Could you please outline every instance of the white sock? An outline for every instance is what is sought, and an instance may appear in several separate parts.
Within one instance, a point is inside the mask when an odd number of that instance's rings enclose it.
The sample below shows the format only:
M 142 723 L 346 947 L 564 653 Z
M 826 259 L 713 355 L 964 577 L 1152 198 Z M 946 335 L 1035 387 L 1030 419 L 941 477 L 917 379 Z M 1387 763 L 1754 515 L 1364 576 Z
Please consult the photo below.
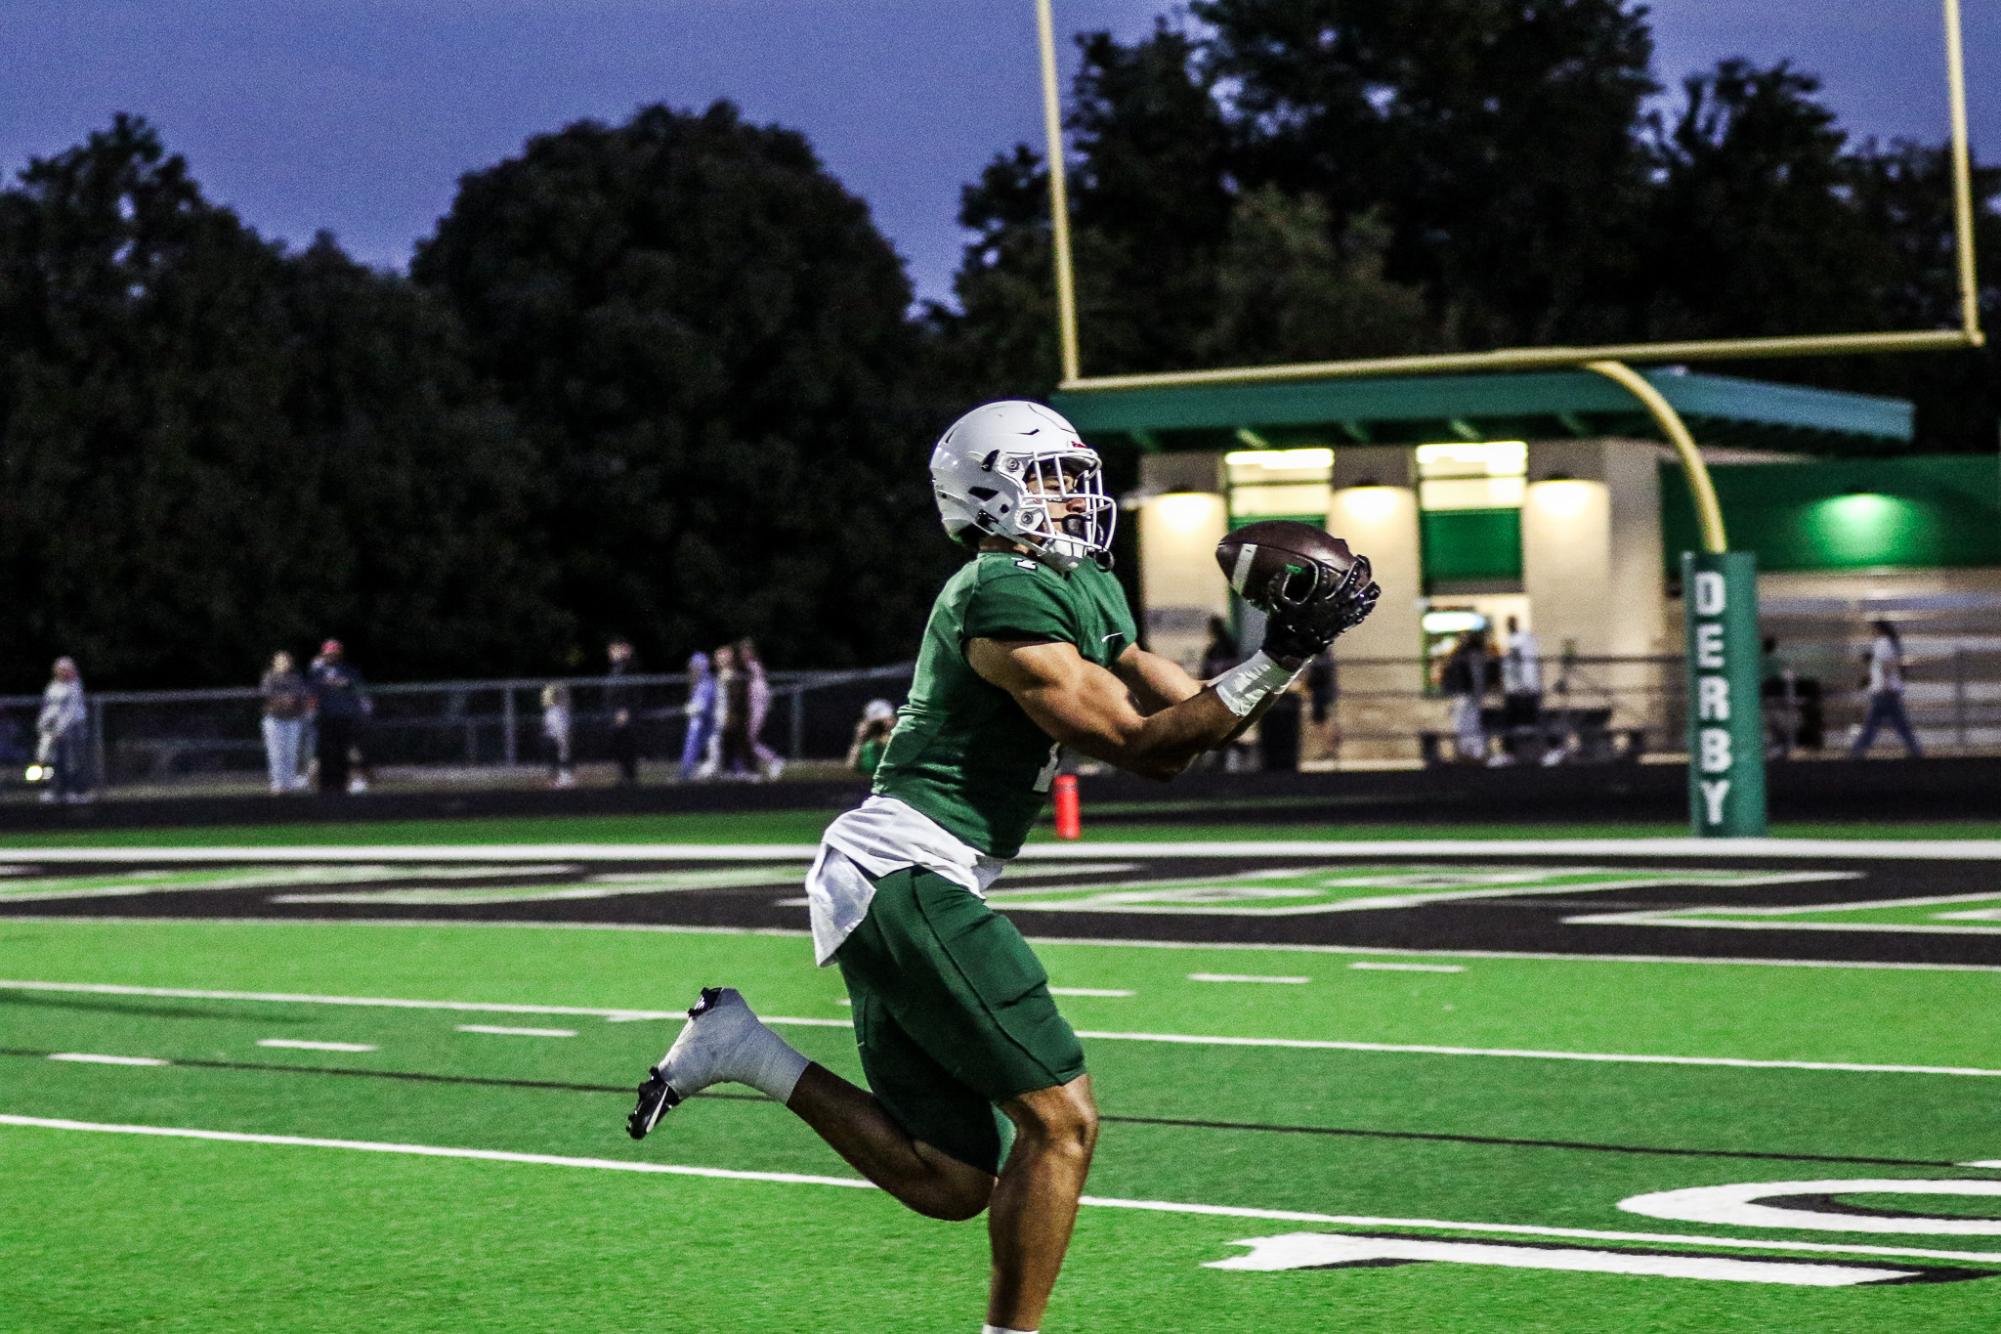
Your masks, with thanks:
M 808 1059 L 762 1023 L 757 1026 L 761 1036 L 756 1042 L 754 1049 L 746 1053 L 747 1069 L 738 1079 L 781 1103 L 787 1102 L 809 1063 Z
M 990 1324 L 983 1324 L 981 1334 L 1039 1334 L 1039 1331 L 1021 1331 L 1001 1326 Z

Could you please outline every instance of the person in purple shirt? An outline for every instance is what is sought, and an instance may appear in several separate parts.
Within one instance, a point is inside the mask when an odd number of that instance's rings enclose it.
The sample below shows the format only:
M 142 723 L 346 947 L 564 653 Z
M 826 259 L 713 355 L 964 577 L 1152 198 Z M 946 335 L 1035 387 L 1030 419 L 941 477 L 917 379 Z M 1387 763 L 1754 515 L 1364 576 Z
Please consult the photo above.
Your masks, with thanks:
M 682 781 L 691 780 L 704 763 L 716 723 L 718 699 L 717 683 L 707 653 L 697 652 L 689 657 L 690 695 L 684 710 L 688 722 L 679 771 Z

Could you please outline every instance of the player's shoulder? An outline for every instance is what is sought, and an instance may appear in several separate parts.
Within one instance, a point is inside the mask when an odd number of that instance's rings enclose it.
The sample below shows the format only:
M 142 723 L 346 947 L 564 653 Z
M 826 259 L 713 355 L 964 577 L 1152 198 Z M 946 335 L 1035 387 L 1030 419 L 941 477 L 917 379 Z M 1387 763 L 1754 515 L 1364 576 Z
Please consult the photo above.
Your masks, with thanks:
M 1074 597 L 1062 573 L 1034 556 L 1012 552 L 982 552 L 960 574 L 964 579 L 962 609 L 964 637 L 1017 635 L 1027 638 L 1075 639 L 1076 616 Z
M 1060 592 L 1066 587 L 1065 574 L 1044 560 L 1021 552 L 989 551 L 979 553 L 970 564 L 973 586 L 978 589 L 1002 588 L 1010 592 L 1026 592 L 1034 587 Z

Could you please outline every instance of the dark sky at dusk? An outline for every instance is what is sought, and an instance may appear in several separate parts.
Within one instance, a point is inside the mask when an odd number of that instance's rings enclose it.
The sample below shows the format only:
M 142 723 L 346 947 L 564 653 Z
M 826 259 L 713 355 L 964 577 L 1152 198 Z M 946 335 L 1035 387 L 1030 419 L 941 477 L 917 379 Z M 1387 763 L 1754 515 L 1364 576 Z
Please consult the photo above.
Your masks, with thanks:
M 1020 140 L 1041 145 L 1031 0 L 202 0 L 0 0 L 0 165 L 8 172 L 75 143 L 123 109 L 151 118 L 212 197 L 230 205 L 262 233 L 298 244 L 326 227 L 360 260 L 399 269 L 450 202 L 458 175 L 514 153 L 528 136 L 586 117 L 616 122 L 647 101 L 694 108 L 726 95 L 751 117 L 804 130 L 834 173 L 870 202 L 879 225 L 906 258 L 920 296 L 945 299 L 962 240 L 954 221 L 959 191 L 994 153 Z M 1824 96 L 1853 133 L 1943 140 L 1947 128 L 1940 13 L 1933 0 L 1660 0 L 1654 7 L 1657 77 L 1669 84 L 1724 55 L 1793 59 L 1825 78 Z M 1974 150 L 1986 160 L 2001 159 L 2001 4 L 1970 0 L 1965 17 Z M 1127 38 L 1145 32 L 1166 0 L 1055 0 L 1059 33 L 1106 27 Z

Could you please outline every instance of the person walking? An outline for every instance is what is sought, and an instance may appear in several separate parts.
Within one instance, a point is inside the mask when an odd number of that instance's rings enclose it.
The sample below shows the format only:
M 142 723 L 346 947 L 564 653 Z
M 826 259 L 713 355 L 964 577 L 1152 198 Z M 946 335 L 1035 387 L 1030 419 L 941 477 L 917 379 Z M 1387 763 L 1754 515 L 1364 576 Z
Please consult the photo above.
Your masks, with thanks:
M 350 769 L 362 722 L 373 711 L 363 677 L 345 661 L 343 644 L 337 639 L 329 639 L 322 644 L 320 656 L 314 660 L 308 678 L 312 712 L 316 727 L 316 756 L 318 763 L 318 791 L 323 795 L 346 795 L 350 790 Z
M 53 770 L 52 789 L 43 794 L 42 801 L 82 802 L 90 800 L 87 752 L 88 726 L 88 706 L 81 675 L 73 658 L 64 655 L 53 663 L 51 679 L 45 689 L 37 719 L 39 763 Z
M 750 681 L 748 672 L 741 665 L 735 646 L 727 644 L 717 648 L 714 653 L 718 690 L 719 714 L 715 739 L 711 743 L 709 773 L 720 771 L 728 779 L 747 779 L 753 777 L 753 756 L 749 741 L 750 706 L 749 701 Z
M 745 637 L 736 644 L 737 659 L 748 680 L 747 701 L 748 714 L 747 739 L 758 773 L 767 780 L 778 779 L 786 762 L 776 751 L 762 741 L 762 733 L 768 719 L 772 697 L 768 676 L 755 642 Z
M 569 788 L 575 785 L 572 745 L 573 721 L 572 696 L 568 687 L 557 681 L 545 686 L 540 695 L 542 712 L 541 733 L 550 766 L 550 787 Z
M 702 776 L 711 740 L 715 732 L 718 692 L 708 653 L 696 652 L 690 656 L 687 666 L 690 680 L 689 697 L 683 709 L 687 722 L 679 770 L 679 777 L 686 782 Z
M 268 670 L 261 679 L 260 690 L 263 700 L 262 733 L 265 747 L 270 791 L 275 794 L 297 791 L 305 785 L 301 772 L 301 742 L 310 696 L 305 679 L 294 667 L 294 660 L 288 652 L 280 651 L 273 654 Z
M 1541 656 L 1539 642 L 1531 631 L 1522 627 L 1518 619 L 1511 616 L 1506 621 L 1508 640 L 1500 665 L 1502 682 L 1504 739 L 1503 756 L 1508 763 L 1520 758 L 1525 749 L 1532 761 L 1541 747 L 1532 743 L 1538 739 L 1543 691 Z
M 636 786 L 638 782 L 639 742 L 637 731 L 637 687 L 625 678 L 638 674 L 638 667 L 633 647 L 629 641 L 621 637 L 611 640 L 607 647 L 607 685 L 604 692 L 604 702 L 611 715 L 611 753 L 617 767 L 620 786 Z
M 1884 619 L 1873 623 L 1875 638 L 1865 658 L 1868 668 L 1868 707 L 1864 722 L 1851 748 L 1850 757 L 1859 759 L 1868 751 L 1882 725 L 1887 722 L 1903 741 L 1911 758 L 1922 758 L 1922 750 L 1908 719 L 1904 703 L 1905 673 L 1910 664 L 1904 657 L 1900 637 L 1894 625 Z
M 1465 631 L 1443 665 L 1440 686 L 1450 698 L 1457 756 L 1462 762 L 1481 763 L 1486 759 L 1487 742 L 1482 715 L 1482 702 L 1486 693 L 1489 667 L 1485 632 L 1476 628 Z

